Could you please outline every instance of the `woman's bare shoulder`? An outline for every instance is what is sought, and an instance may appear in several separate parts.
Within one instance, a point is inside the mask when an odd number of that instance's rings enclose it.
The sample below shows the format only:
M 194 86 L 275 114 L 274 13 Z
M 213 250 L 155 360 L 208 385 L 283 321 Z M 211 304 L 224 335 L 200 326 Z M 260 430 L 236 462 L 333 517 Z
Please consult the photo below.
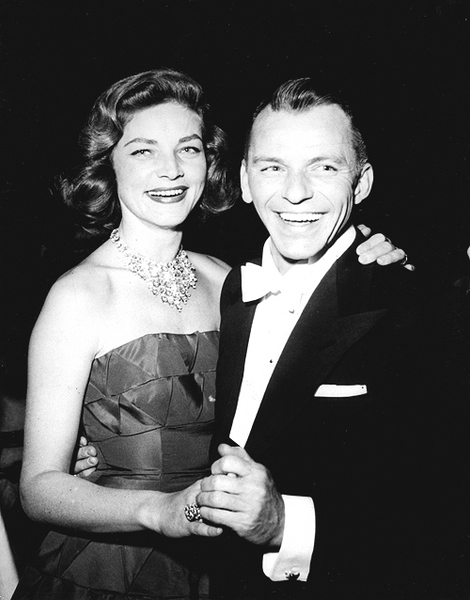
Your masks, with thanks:
M 70 313 L 74 311 L 77 316 L 84 314 L 90 319 L 94 312 L 104 305 L 111 292 L 110 266 L 104 259 L 101 252 L 95 251 L 94 253 L 62 275 L 58 279 L 52 286 L 46 299 L 43 312 L 53 310 L 57 315 L 64 311 Z

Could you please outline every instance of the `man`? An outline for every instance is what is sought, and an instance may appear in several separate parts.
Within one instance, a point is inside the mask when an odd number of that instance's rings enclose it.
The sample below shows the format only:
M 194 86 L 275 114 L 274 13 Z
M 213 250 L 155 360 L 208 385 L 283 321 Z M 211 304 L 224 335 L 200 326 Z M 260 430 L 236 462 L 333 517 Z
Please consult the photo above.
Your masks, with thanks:
M 198 498 L 202 517 L 234 531 L 218 554 L 220 559 L 214 578 L 219 579 L 217 594 L 224 598 L 418 598 L 429 582 L 436 516 L 431 509 L 435 497 L 428 466 L 432 456 L 421 415 L 431 424 L 436 387 L 426 386 L 434 364 L 427 360 L 419 316 L 420 300 L 414 288 L 416 277 L 405 270 L 358 264 L 356 250 L 362 238 L 351 224 L 352 209 L 369 195 L 374 177 L 363 140 L 346 108 L 332 98 L 317 96 L 308 78 L 285 83 L 255 113 L 241 170 L 243 200 L 253 203 L 270 236 L 263 249 L 262 267 L 249 264 L 228 274 L 221 301 L 222 317 L 214 444 L 222 456 L 214 464 Z

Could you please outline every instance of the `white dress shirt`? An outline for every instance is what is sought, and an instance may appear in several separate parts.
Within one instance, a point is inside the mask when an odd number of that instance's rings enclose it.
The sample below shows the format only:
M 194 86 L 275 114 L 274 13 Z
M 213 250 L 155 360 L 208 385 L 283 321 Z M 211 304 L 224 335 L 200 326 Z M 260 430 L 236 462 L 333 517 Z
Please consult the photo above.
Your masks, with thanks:
M 256 308 L 246 355 L 243 376 L 236 413 L 231 427 L 230 438 L 241 447 L 245 446 L 267 386 L 285 345 L 310 297 L 333 264 L 351 245 L 355 238 L 355 231 L 352 225 L 338 239 L 321 258 L 314 262 L 295 264 L 282 276 L 275 265 L 271 251 L 271 238 L 267 240 L 263 248 L 262 265 L 264 273 L 272 282 L 270 286 L 271 291 L 264 295 Z M 285 524 L 283 540 L 279 552 L 264 554 L 263 572 L 274 581 L 281 581 L 292 577 L 304 581 L 308 577 L 315 536 L 315 511 L 311 497 L 283 496 L 285 507 Z M 242 296 L 245 302 L 250 292 L 247 286 L 246 270 L 260 267 L 248 264 L 242 267 Z M 257 277 L 255 288 L 261 278 Z

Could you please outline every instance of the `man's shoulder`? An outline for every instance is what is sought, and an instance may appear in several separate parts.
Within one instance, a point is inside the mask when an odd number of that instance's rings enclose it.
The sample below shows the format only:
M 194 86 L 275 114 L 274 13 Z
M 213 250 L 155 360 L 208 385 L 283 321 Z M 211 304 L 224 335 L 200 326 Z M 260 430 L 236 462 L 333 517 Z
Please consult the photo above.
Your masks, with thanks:
M 412 303 L 420 303 L 426 295 L 426 286 L 423 278 L 415 271 L 410 271 L 399 264 L 395 264 L 383 266 L 375 263 L 364 265 L 360 263 L 355 249 L 360 239 L 337 261 L 336 267 L 339 284 L 344 290 L 344 295 L 348 294 L 350 290 L 356 288 L 358 296 L 362 297 L 363 301 L 369 304 L 370 309 L 390 307 L 394 305 L 406 305 Z
M 261 264 L 261 258 L 254 258 L 256 259 L 249 260 L 234 266 L 230 271 L 227 276 L 224 284 L 223 293 L 237 294 L 237 293 L 241 294 L 241 267 L 248 263 L 253 263 L 259 265 Z
M 409 271 L 402 266 L 397 264 L 385 266 L 381 266 L 376 263 L 372 265 L 372 276 L 371 281 L 374 292 L 378 297 L 383 296 L 398 300 L 401 299 L 412 298 L 416 299 L 420 297 L 421 293 L 425 293 L 425 285 L 424 281 L 420 275 L 414 271 Z

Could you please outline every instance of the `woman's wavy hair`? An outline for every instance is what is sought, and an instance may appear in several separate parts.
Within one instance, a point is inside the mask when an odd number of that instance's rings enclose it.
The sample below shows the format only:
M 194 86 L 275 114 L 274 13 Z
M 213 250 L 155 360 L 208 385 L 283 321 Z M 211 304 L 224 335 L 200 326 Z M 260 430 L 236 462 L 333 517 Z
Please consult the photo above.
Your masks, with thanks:
M 229 167 L 226 134 L 210 120 L 209 106 L 205 100 L 201 86 L 186 74 L 167 68 L 161 68 L 130 76 L 115 83 L 96 100 L 79 140 L 82 156 L 82 163 L 74 177 L 62 178 L 59 183 L 66 204 L 80 213 L 82 228 L 90 235 L 102 234 L 116 227 L 122 216 L 117 194 L 116 180 L 111 158 L 112 152 L 123 134 L 124 127 L 136 112 L 165 102 L 176 102 L 198 114 L 202 120 L 202 134 L 207 163 L 207 178 L 200 205 L 204 216 L 219 213 L 231 207 L 235 199 L 235 193 L 228 171 Z

